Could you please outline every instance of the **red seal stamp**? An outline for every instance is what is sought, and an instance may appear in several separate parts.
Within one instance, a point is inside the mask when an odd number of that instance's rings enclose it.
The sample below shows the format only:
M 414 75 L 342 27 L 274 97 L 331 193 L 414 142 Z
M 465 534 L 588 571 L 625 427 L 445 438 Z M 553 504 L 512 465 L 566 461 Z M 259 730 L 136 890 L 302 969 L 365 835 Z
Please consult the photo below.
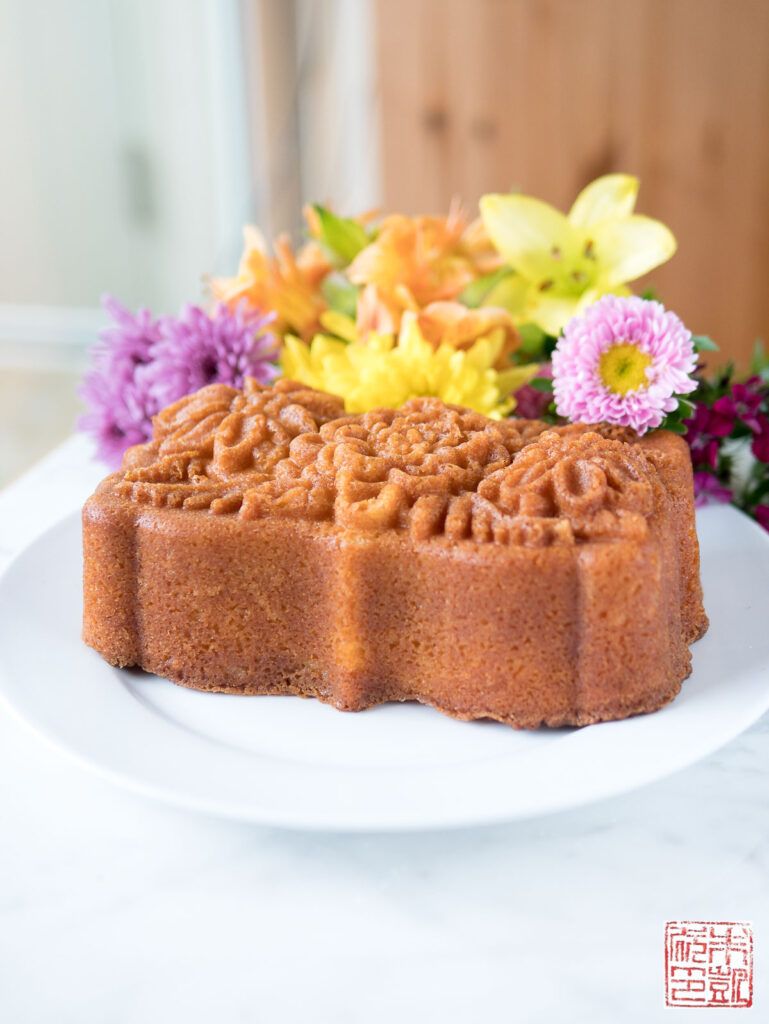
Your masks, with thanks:
M 751 1007 L 753 995 L 753 938 L 751 924 L 743 922 L 674 921 L 666 924 L 665 945 L 666 1006 L 699 1007 Z

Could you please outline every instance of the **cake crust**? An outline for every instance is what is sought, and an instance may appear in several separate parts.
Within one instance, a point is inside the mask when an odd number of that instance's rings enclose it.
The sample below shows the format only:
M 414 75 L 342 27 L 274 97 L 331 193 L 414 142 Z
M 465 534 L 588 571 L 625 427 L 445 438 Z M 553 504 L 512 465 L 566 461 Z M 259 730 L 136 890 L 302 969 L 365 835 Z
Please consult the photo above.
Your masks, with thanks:
M 215 384 L 165 409 L 156 419 L 154 441 L 128 451 L 122 470 L 106 479 L 84 507 L 84 639 L 113 665 L 135 665 L 193 688 L 251 694 L 292 693 L 356 711 L 388 700 L 419 700 L 459 719 L 493 718 L 518 728 L 587 724 L 657 709 L 674 697 L 690 670 L 689 644 L 705 632 L 689 453 L 680 437 L 660 431 L 640 439 L 627 429 L 580 425 L 552 429 L 539 421 L 495 420 L 431 399 L 414 399 L 400 409 L 345 416 L 340 400 L 286 380 L 266 389 L 250 380 L 243 391 Z

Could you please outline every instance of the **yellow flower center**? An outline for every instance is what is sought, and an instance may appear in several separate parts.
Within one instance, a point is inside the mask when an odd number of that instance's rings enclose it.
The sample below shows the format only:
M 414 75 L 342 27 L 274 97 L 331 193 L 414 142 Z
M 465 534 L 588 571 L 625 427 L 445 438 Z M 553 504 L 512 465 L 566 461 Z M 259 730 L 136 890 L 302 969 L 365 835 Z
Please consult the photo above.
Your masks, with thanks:
M 603 382 L 610 391 L 623 396 L 631 391 L 649 386 L 646 370 L 652 363 L 652 358 L 643 352 L 634 344 L 625 342 L 612 345 L 608 350 L 601 355 L 599 362 L 599 373 Z

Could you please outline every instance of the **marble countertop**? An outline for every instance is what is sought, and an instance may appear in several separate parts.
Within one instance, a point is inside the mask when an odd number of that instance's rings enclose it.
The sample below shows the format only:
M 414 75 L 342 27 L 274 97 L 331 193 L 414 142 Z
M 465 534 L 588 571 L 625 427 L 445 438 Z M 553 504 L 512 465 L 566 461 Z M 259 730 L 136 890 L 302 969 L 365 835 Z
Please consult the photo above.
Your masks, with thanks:
M 754 1004 L 737 1019 L 769 1020 L 769 999 L 762 989 L 769 937 L 769 716 L 701 763 L 639 791 L 576 811 L 511 825 L 425 834 L 355 835 L 292 832 L 237 824 L 169 808 L 118 789 L 47 746 L 0 707 L 0 1022 L 11 1024 L 153 1024 L 157 1022 L 277 1022 L 504 1021 L 615 1024 L 710 1020 L 707 1009 L 664 1008 L 664 923 L 671 920 L 752 921 L 756 964 Z M 63 514 L 78 507 L 102 474 L 83 439 L 72 439 L 0 495 L 0 567 Z

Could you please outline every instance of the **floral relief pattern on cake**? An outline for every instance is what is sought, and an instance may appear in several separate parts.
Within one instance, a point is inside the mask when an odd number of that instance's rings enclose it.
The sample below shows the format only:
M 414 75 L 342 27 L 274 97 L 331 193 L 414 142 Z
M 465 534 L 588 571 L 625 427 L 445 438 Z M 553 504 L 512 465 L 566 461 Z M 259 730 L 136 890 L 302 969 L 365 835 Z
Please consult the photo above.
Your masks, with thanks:
M 513 432 L 477 413 L 445 405 L 437 399 L 414 399 L 397 410 L 383 409 L 364 414 L 345 416 L 321 426 L 318 432 L 302 434 L 293 439 L 288 454 L 268 480 L 256 481 L 244 496 L 242 514 L 245 519 L 278 513 L 302 518 L 333 519 L 339 526 L 362 530 L 376 530 L 408 527 L 412 509 L 425 500 L 438 507 L 452 495 L 473 491 L 484 476 L 509 463 L 513 453 L 525 443 L 520 432 Z
M 641 536 L 646 533 L 646 520 L 653 510 L 654 488 L 654 470 L 643 452 L 619 440 L 610 440 L 592 431 L 570 436 L 548 430 L 524 449 L 512 464 L 482 482 L 478 489 L 478 494 L 507 515 L 568 522 L 576 539 L 594 539 L 625 536 Z
M 154 441 L 128 449 L 121 480 L 116 486 L 116 493 L 138 502 L 160 506 L 208 509 L 215 513 L 237 512 L 241 506 L 245 490 L 262 481 L 269 481 L 288 457 L 291 443 L 296 436 L 318 430 L 322 424 L 343 415 L 343 404 L 340 399 L 289 381 L 280 381 L 270 388 L 263 388 L 254 379 L 248 379 L 242 391 L 223 385 L 210 385 L 168 407 L 154 419 Z
M 407 530 L 417 541 L 435 538 L 538 547 L 643 535 L 653 507 L 654 465 L 631 443 L 631 432 L 579 425 L 550 429 L 539 421 L 494 420 L 433 398 L 412 399 L 397 410 L 385 409 L 345 416 L 340 399 L 286 380 L 266 389 L 249 380 L 243 391 L 214 384 L 168 408 L 156 418 L 154 440 L 129 450 L 115 492 L 140 504 L 234 514 L 245 520 L 274 517 L 327 522 L 355 531 Z

